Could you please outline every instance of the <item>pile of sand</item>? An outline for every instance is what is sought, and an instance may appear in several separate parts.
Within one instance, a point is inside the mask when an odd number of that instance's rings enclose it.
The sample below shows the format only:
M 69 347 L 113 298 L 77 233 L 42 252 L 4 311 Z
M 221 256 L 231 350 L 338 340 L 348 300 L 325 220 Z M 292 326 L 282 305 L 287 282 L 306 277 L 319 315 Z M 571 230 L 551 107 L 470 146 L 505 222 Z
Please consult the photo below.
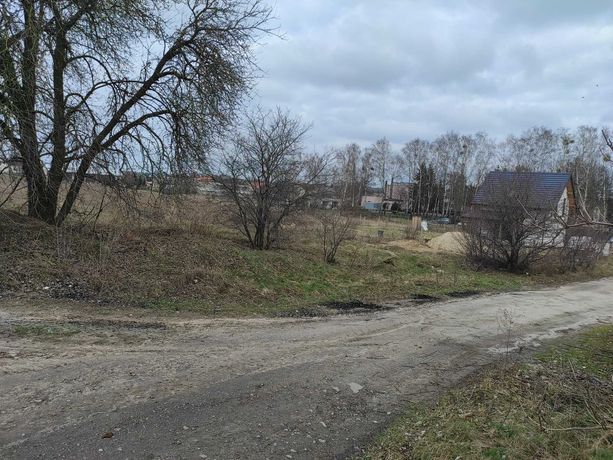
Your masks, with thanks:
M 462 252 L 461 242 L 462 234 L 461 232 L 448 232 L 432 239 L 427 243 L 429 247 L 437 251 L 446 252 L 458 253 Z

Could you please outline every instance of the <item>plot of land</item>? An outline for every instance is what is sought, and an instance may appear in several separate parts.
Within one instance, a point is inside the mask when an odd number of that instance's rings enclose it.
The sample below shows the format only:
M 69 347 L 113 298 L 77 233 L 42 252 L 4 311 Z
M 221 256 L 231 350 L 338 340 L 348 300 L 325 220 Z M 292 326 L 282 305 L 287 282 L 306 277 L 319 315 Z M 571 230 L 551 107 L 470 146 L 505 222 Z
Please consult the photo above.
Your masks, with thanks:
M 337 313 L 334 309 L 320 308 L 332 302 L 381 302 L 393 299 L 454 297 L 465 292 L 499 292 L 613 276 L 613 256 L 602 260 L 594 270 L 562 273 L 549 267 L 537 267 L 530 273 L 515 274 L 494 270 L 474 271 L 457 252 L 458 232 L 442 233 L 426 232 L 416 240 L 402 239 L 407 220 L 393 218 L 360 218 L 356 237 L 341 247 L 335 264 L 325 264 L 317 237 L 316 223 L 306 218 L 288 226 L 286 239 L 277 250 L 256 251 L 249 248 L 235 229 L 227 222 L 194 222 L 184 216 L 172 224 L 175 209 L 166 202 L 157 221 L 153 219 L 137 224 L 118 219 L 94 226 L 57 228 L 42 225 L 15 213 L 7 214 L 0 221 L 0 292 L 89 301 L 121 308 L 128 306 L 144 307 L 155 312 L 189 311 L 212 317 L 279 316 L 317 316 Z M 217 215 L 215 206 L 199 197 L 193 197 L 193 215 L 211 220 Z M 204 206 L 207 212 L 198 212 Z

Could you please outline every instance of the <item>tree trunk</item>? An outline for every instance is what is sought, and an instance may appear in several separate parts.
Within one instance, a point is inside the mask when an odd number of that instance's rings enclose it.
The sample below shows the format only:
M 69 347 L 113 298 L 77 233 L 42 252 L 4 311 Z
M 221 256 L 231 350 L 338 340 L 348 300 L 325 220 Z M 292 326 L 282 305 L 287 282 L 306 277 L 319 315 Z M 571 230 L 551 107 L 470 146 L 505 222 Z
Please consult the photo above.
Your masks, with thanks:
M 57 33 L 56 46 L 53 52 L 53 127 L 52 134 L 53 154 L 47 182 L 47 194 L 49 202 L 49 206 L 53 211 L 54 219 L 57 208 L 59 189 L 63 179 L 66 157 L 66 106 L 64 90 L 64 79 L 67 57 L 67 43 L 65 33 L 61 30 Z
M 40 33 L 38 21 L 36 16 L 34 1 L 24 1 L 24 36 L 22 68 L 23 81 L 22 85 L 19 111 L 21 144 L 20 152 L 23 160 L 23 171 L 27 182 L 28 202 L 28 215 L 52 224 L 55 218 L 55 203 L 50 199 L 47 189 L 47 180 L 44 169 L 39 157 L 36 121 L 36 101 L 37 91 L 36 72 L 38 68 Z

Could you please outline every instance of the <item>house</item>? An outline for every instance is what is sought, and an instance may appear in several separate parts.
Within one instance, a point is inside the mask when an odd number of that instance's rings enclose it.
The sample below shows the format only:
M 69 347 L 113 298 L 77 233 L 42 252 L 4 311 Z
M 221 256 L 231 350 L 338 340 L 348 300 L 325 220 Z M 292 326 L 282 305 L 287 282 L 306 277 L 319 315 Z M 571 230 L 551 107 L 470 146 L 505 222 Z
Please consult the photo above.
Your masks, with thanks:
M 199 176 L 195 177 L 195 181 L 197 190 L 199 194 L 207 195 L 212 196 L 223 196 L 226 192 L 222 185 L 213 176 L 208 175 L 204 176 Z
M 525 226 L 529 225 L 535 228 L 542 228 L 543 232 L 537 232 L 539 241 L 550 240 L 555 245 L 563 245 L 566 234 L 566 224 L 571 223 L 577 214 L 574 183 L 571 175 L 567 173 L 494 171 L 489 173 L 484 182 L 478 189 L 472 201 L 470 210 L 464 216 L 465 220 L 469 222 L 479 220 L 491 223 L 495 221 L 508 226 L 510 222 L 518 221 Z M 496 228 L 490 224 L 489 228 Z
M 361 208 L 366 210 L 373 211 L 380 211 L 383 207 L 383 196 L 379 195 L 365 195 L 361 197 Z
M 471 204 L 473 208 L 485 208 L 502 203 L 509 203 L 520 200 L 525 208 L 535 210 L 557 210 L 558 214 L 567 218 L 576 215 L 576 205 L 574 183 L 570 173 L 525 172 L 493 171 L 488 174 L 483 183 L 477 190 Z
M 408 182 L 394 182 L 393 180 L 389 183 L 385 182 L 383 202 L 383 209 L 390 210 L 407 211 L 410 206 L 413 188 L 413 184 Z
M 336 209 L 340 208 L 342 203 L 340 199 L 333 197 L 323 197 L 320 201 L 320 208 L 323 209 Z
M 414 184 L 406 182 L 395 182 L 392 180 L 389 184 L 387 181 L 382 189 L 377 189 L 367 190 L 367 193 L 361 197 L 361 208 L 372 211 L 405 211 L 409 210 L 411 202 L 411 198 Z
M 338 186 L 334 186 L 337 184 L 319 183 L 301 184 L 301 186 L 305 191 L 307 199 L 305 203 L 307 207 L 326 210 L 342 208 L 347 202 L 342 199 L 339 193 Z
M 7 175 L 10 177 L 19 177 L 23 174 L 22 163 L 22 159 L 18 157 L 14 157 L 4 160 L 0 159 L 0 175 Z

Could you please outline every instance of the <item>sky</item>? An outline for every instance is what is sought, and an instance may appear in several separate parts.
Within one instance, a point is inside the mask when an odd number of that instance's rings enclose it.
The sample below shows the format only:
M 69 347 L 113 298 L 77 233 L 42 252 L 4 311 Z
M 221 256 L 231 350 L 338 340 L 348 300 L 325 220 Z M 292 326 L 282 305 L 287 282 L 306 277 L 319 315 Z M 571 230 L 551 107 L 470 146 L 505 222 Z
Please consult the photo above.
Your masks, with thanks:
M 584 124 L 613 126 L 613 0 L 277 0 L 273 5 L 282 38 L 266 37 L 256 52 L 263 74 L 256 87 L 256 102 L 263 107 L 283 107 L 312 125 L 307 144 L 317 150 L 353 142 L 366 146 L 385 136 L 397 147 L 416 137 L 430 139 L 451 130 L 461 133 L 487 132 L 498 140 L 536 125 L 571 129 Z

